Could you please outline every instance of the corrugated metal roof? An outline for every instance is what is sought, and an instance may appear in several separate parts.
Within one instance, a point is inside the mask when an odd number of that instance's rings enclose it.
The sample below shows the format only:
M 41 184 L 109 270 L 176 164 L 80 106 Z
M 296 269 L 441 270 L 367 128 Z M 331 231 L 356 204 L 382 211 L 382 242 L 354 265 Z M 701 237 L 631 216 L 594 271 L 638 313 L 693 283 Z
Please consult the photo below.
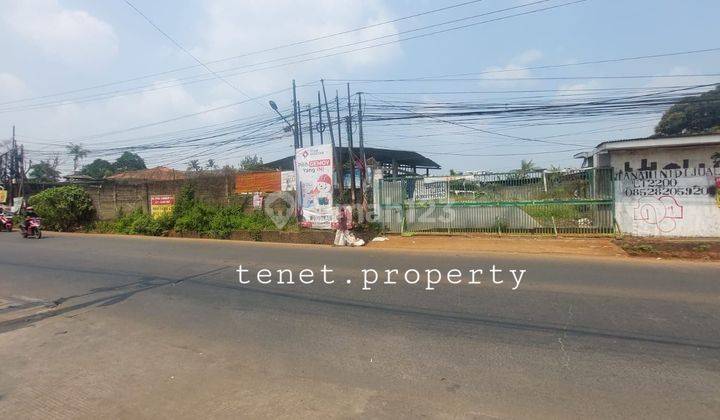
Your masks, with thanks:
M 610 140 L 604 141 L 597 146 L 599 146 L 603 144 L 624 142 L 628 142 L 644 140 L 670 139 L 691 138 L 697 137 L 712 136 L 720 136 L 720 132 L 718 133 L 698 133 L 678 135 L 668 136 L 653 136 L 637 138 L 622 139 Z
M 700 134 L 691 134 L 672 136 L 654 136 L 643 138 L 623 139 L 607 141 L 598 144 L 595 149 L 595 153 L 605 150 L 615 150 L 629 148 L 658 147 L 670 147 L 711 144 L 720 144 L 720 133 L 704 133 Z
M 373 159 L 380 163 L 390 164 L 395 160 L 399 166 L 404 166 L 415 167 L 419 169 L 441 169 L 440 165 L 434 161 L 416 152 L 399 150 L 364 147 L 365 153 L 367 159 Z M 292 170 L 294 156 L 288 156 L 288 157 L 264 164 L 263 166 L 269 168 L 285 170 Z M 342 156 L 347 156 L 348 147 L 336 147 L 335 153 L 342 153 Z M 354 146 L 353 151 L 356 155 L 360 156 L 360 149 Z

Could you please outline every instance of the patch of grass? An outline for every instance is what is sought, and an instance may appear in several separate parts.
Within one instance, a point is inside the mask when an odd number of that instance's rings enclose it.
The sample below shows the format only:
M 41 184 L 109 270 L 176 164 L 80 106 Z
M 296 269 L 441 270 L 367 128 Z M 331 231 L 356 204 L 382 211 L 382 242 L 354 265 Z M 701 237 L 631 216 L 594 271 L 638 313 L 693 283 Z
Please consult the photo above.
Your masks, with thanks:
M 553 218 L 556 220 L 576 220 L 582 218 L 583 216 L 576 205 L 547 204 L 549 205 L 533 205 L 522 207 L 522 210 L 532 217 L 536 219 L 550 220 Z
M 501 232 L 507 232 L 509 229 L 509 224 L 507 220 L 503 218 L 496 218 L 495 222 L 492 227 L 492 231 L 500 233 Z
M 693 251 L 698 252 L 705 252 L 709 251 L 711 247 L 710 246 L 709 244 L 699 244 L 693 248 Z
M 655 247 L 653 245 L 647 244 L 638 244 L 630 247 L 633 250 L 637 252 L 646 253 L 652 253 L 656 251 Z

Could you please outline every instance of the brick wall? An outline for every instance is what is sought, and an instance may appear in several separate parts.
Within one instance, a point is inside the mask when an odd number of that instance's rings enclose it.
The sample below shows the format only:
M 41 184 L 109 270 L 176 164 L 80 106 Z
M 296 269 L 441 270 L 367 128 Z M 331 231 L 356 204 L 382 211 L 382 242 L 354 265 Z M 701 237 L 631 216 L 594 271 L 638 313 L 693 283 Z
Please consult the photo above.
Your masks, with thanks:
M 231 195 L 234 190 L 234 176 L 204 176 L 186 180 L 150 181 L 115 181 L 107 180 L 99 183 L 87 184 L 79 184 L 89 193 L 97 212 L 98 220 L 107 220 L 115 218 L 120 210 L 126 213 L 139 209 L 145 212 L 149 212 L 149 206 L 150 196 L 157 195 L 177 195 L 184 184 L 189 183 L 195 187 L 196 197 L 202 201 L 215 204 L 226 204 L 231 201 Z

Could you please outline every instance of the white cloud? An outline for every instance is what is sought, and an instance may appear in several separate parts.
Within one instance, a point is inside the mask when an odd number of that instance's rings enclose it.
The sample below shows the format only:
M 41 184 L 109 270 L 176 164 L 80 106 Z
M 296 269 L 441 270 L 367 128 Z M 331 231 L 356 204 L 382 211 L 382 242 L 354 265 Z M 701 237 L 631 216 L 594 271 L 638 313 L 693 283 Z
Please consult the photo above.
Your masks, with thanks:
M 85 136 L 114 131 L 191 114 L 245 98 L 219 80 L 205 83 L 175 87 L 87 103 L 67 103 L 63 106 L 16 113 L 0 114 L 0 124 L 16 123 L 21 133 L 40 139 L 54 140 L 61 146 L 68 141 L 81 142 L 91 150 L 128 145 L 122 140 L 146 136 L 132 143 L 148 142 L 147 136 L 264 113 L 273 116 L 264 99 L 261 106 L 251 102 L 247 104 L 118 135 L 106 136 L 91 140 L 81 140 Z M 347 0 L 320 0 L 300 4 L 290 0 L 237 2 L 232 0 L 216 0 L 201 4 L 204 11 L 196 21 L 197 28 L 188 28 L 188 34 L 179 33 L 171 27 L 163 28 L 203 61 L 237 55 L 293 42 L 357 28 L 386 20 L 391 17 L 382 0 L 355 1 Z M 72 64 L 81 63 L 85 56 L 94 59 L 103 52 L 117 53 L 117 40 L 111 26 L 84 12 L 61 9 L 56 0 L 34 0 L 32 6 L 17 4 L 6 14 L 5 19 L 18 19 L 28 22 L 28 27 L 15 26 L 11 29 L 53 57 L 72 56 Z M 319 79 L 360 74 L 367 69 L 382 66 L 403 52 L 398 44 L 355 53 L 229 78 L 231 82 L 250 95 L 256 95 L 288 87 L 294 77 L 300 83 Z M 235 60 L 223 65 L 212 65 L 215 70 L 297 54 L 386 35 L 385 42 L 395 38 L 398 30 L 394 25 L 383 25 L 376 28 Z M 140 153 L 153 162 L 177 158 L 167 151 Z M 175 62 L 167 67 L 187 65 L 191 60 L 178 49 Z M 314 87 L 299 92 L 304 103 L 317 95 Z M 285 106 L 289 105 L 289 96 L 285 92 L 273 99 Z M 29 92 L 21 97 L 39 95 L 46 92 Z M 28 141 L 30 148 L 39 149 L 38 145 Z M 202 69 L 196 69 L 190 74 L 203 74 Z M 86 44 L 95 38 L 98 44 Z M 282 147 L 287 143 L 279 143 L 273 146 Z M 34 28 L 42 27 L 35 35 Z
M 530 77 L 531 71 L 524 68 L 541 59 L 543 55 L 541 51 L 535 49 L 531 49 L 523 52 L 516 56 L 505 66 L 493 66 L 484 69 L 485 74 L 481 75 L 483 79 L 492 80 L 501 80 Z
M 695 69 L 685 66 L 676 66 L 663 74 L 665 76 L 672 76 L 670 77 L 656 77 L 650 80 L 646 86 L 647 87 L 657 88 L 667 86 L 673 86 L 694 85 L 708 83 L 712 82 L 715 79 L 706 78 L 688 77 L 683 75 L 696 73 Z
M 558 87 L 556 95 L 556 100 L 562 101 L 565 100 L 573 101 L 587 96 L 592 97 L 598 95 L 592 92 L 593 89 L 597 89 L 601 87 L 601 85 L 598 80 L 592 79 L 584 82 L 562 84 Z
M 319 0 L 301 3 L 291 0 L 256 1 L 215 0 L 206 3 L 206 17 L 201 25 L 201 43 L 195 46 L 194 51 L 205 61 L 234 56 L 345 31 L 377 23 L 388 19 L 389 12 L 381 1 L 375 0 L 361 2 L 350 0 Z M 383 64 L 399 55 L 402 51 L 397 43 L 386 47 L 374 48 L 324 59 L 309 61 L 296 65 L 246 74 L 232 79 L 240 86 L 253 93 L 286 87 L 292 78 L 300 80 L 314 80 Z M 300 56 L 287 61 L 296 61 L 396 39 L 397 27 L 389 24 L 305 44 L 240 58 L 214 67 L 218 69 L 262 62 L 288 56 Z M 382 36 L 388 37 L 370 43 L 314 54 L 310 52 L 352 43 Z M 281 62 L 274 62 L 261 67 L 272 66 Z
M 26 40 L 42 50 L 44 54 L 64 63 L 76 65 L 93 65 L 99 62 L 103 62 L 115 56 L 118 51 L 118 40 L 112 26 L 106 22 L 97 18 L 82 10 L 70 10 L 62 8 L 57 0 L 24 0 L 12 2 L 6 6 L 1 16 L 3 20 L 4 25 L 21 38 Z
M 0 92 L 2 92 L 3 101 L 9 101 L 17 99 L 20 99 L 27 94 L 27 88 L 24 82 L 18 77 L 9 73 L 0 73 Z
M 531 64 L 533 62 L 540 60 L 543 56 L 542 52 L 533 48 L 532 50 L 527 50 L 520 54 L 513 60 L 516 64 L 525 65 Z

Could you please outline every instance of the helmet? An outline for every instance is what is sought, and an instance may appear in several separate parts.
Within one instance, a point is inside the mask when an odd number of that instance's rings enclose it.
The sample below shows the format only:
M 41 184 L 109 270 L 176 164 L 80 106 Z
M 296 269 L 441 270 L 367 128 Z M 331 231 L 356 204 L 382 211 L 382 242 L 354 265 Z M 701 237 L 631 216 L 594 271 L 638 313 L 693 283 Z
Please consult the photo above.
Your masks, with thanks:
M 27 208 L 26 206 L 26 211 L 34 211 L 34 208 L 32 206 L 28 206 Z

